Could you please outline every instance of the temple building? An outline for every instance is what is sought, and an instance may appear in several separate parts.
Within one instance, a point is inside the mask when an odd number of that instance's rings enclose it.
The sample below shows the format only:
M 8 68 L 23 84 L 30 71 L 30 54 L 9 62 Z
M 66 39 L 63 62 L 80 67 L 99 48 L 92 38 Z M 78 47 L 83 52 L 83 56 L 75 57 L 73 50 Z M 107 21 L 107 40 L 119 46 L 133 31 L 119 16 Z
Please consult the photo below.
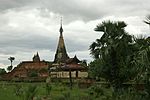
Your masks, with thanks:
M 75 78 L 88 77 L 87 68 L 86 66 L 83 66 L 82 61 L 79 60 L 76 55 L 72 58 L 69 57 L 67 53 L 63 36 L 63 30 L 62 23 L 61 21 L 60 31 L 59 29 L 60 34 L 57 48 L 53 64 L 52 64 L 50 69 L 51 71 L 51 77 L 64 78 L 69 78 L 69 72 L 71 72 L 71 76 Z
M 33 60 L 31 61 L 23 61 L 19 64 L 10 72 L 9 71 L 5 77 L 8 79 L 24 79 L 34 77 L 46 78 L 48 75 L 48 67 L 50 62 L 46 61 L 42 61 L 41 62 L 40 57 L 37 51 L 37 54 L 33 56 Z
M 43 79 L 49 76 L 53 77 L 54 78 L 67 78 L 69 77 L 69 73 L 71 72 L 71 76 L 75 78 L 79 78 L 86 77 L 88 76 L 87 69 L 87 67 L 85 66 L 83 66 L 82 62 L 78 59 L 76 55 L 72 58 L 69 57 L 66 49 L 63 34 L 63 30 L 62 23 L 61 21 L 60 31 L 59 29 L 60 34 L 56 51 L 54 59 L 54 61 L 41 61 L 38 52 L 33 56 L 33 60 L 31 61 L 24 61 L 19 64 L 10 72 L 5 76 L 10 79 L 17 78 L 25 79 L 27 78 L 34 77 L 43 78 Z

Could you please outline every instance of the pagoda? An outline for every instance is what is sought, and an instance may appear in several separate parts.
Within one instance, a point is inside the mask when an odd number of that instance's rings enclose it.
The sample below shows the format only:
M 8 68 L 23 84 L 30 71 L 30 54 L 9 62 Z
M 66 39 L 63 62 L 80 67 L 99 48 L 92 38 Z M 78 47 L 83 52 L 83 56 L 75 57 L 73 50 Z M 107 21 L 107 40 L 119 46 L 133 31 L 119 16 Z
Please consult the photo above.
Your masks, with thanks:
M 64 40 L 63 35 L 62 21 L 61 19 L 61 25 L 59 30 L 60 34 L 58 44 L 57 49 L 55 54 L 54 63 L 65 63 L 68 58 L 69 60 L 69 57 L 67 53 Z

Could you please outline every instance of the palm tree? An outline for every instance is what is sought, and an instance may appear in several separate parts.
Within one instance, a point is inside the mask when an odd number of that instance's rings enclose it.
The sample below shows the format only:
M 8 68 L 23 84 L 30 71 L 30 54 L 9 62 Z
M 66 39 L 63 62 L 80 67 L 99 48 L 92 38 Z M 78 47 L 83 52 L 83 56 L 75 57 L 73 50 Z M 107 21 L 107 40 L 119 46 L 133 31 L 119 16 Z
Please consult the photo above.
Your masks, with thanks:
M 137 38 L 135 42 L 136 42 L 135 45 L 139 48 L 137 54 L 138 55 L 134 58 L 136 58 L 136 63 L 138 64 L 136 64 L 139 70 L 138 71 L 137 77 L 136 77 L 137 79 L 135 80 L 142 82 L 144 82 L 146 92 L 149 94 L 150 97 L 150 37 L 146 38 Z
M 99 58 L 103 56 L 108 53 L 108 50 L 112 48 L 113 45 L 113 47 L 118 44 L 115 44 L 122 39 L 120 38 L 123 38 L 130 39 L 131 42 L 131 37 L 126 33 L 125 32 L 124 27 L 125 29 L 126 25 L 124 22 L 114 22 L 108 21 L 106 22 L 102 22 L 102 24 L 97 25 L 97 28 L 96 26 L 95 31 L 99 31 L 103 32 L 103 34 L 101 38 L 100 39 L 96 39 L 96 41 L 91 44 L 90 47 L 91 53 L 94 57 L 95 58 Z
M 102 71 L 97 73 L 99 74 L 100 72 L 103 78 L 104 78 L 116 87 L 120 86 L 123 82 L 127 81 L 128 79 L 132 77 L 132 73 L 128 70 L 131 65 L 132 58 L 133 54 L 133 50 L 132 47 L 133 41 L 132 36 L 125 32 L 125 28 L 127 25 L 123 22 L 119 22 L 121 21 L 115 22 L 107 21 L 105 22 L 101 22 L 103 23 L 96 26 L 95 31 L 100 31 L 104 33 L 100 39 L 96 39 L 96 41 L 91 44 L 90 47 L 91 54 L 96 60 L 101 59 L 99 65 L 98 65 L 96 61 L 96 65 L 101 66 L 101 68 L 98 68 Z
M 13 57 L 9 57 L 8 60 L 10 60 L 11 64 L 10 66 L 12 66 L 13 59 L 14 60 L 16 59 Z
M 15 57 L 9 57 L 8 60 L 10 60 L 11 64 L 12 65 L 8 66 L 7 70 L 10 71 L 11 71 L 13 67 L 12 63 L 15 59 Z
M 150 25 L 150 16 L 149 14 L 146 18 L 146 20 L 144 20 L 145 23 L 149 25 Z

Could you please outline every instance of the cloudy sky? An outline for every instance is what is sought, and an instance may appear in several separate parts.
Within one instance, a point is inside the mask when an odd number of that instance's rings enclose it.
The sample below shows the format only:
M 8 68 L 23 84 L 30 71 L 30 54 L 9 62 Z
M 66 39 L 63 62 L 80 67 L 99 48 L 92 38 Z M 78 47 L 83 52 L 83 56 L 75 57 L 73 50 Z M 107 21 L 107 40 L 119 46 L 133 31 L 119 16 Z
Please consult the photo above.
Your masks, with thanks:
M 142 22 L 149 13 L 150 15 L 150 0 L 0 0 L 0 67 L 6 68 L 10 63 L 8 60 L 8 57 L 13 56 L 15 57 L 14 65 L 17 65 L 20 61 L 31 60 L 34 54 L 38 51 L 40 55 L 41 59 L 47 60 L 49 61 L 53 61 L 55 52 L 57 45 L 59 34 L 60 22 L 60 18 L 62 15 L 63 19 L 64 36 L 67 50 L 70 57 L 72 57 L 76 54 L 80 59 L 85 59 L 91 61 L 92 59 L 89 54 L 89 49 L 88 51 L 89 46 L 95 39 L 100 37 L 103 34 L 98 32 L 93 31 L 97 24 L 105 20 L 124 21 L 129 25 L 126 27 L 126 31 L 137 36 L 141 34 L 145 36 L 150 36 L 150 30 L 149 26 Z

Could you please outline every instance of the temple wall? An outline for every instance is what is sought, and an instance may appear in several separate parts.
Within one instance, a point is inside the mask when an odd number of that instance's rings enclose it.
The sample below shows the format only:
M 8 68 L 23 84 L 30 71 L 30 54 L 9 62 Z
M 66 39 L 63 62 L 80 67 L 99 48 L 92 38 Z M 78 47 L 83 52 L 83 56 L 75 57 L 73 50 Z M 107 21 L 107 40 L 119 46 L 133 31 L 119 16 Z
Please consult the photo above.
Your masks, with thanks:
M 27 77 L 28 71 L 33 70 L 39 70 L 44 68 L 47 69 L 48 68 L 48 64 L 44 62 L 23 62 L 21 63 L 8 74 L 8 77 L 14 78 L 15 77 Z M 41 77 L 45 77 L 48 76 L 48 71 L 47 73 L 43 72 L 45 73 L 39 73 L 40 78 Z
M 51 72 L 51 77 L 64 78 L 69 78 L 69 71 L 62 71 L 58 72 Z M 86 72 L 82 72 L 84 71 L 80 72 L 82 71 L 78 71 L 78 77 L 80 78 L 84 78 L 88 77 L 88 73 Z M 74 79 L 76 76 L 76 71 L 72 71 L 71 74 L 71 75 Z

